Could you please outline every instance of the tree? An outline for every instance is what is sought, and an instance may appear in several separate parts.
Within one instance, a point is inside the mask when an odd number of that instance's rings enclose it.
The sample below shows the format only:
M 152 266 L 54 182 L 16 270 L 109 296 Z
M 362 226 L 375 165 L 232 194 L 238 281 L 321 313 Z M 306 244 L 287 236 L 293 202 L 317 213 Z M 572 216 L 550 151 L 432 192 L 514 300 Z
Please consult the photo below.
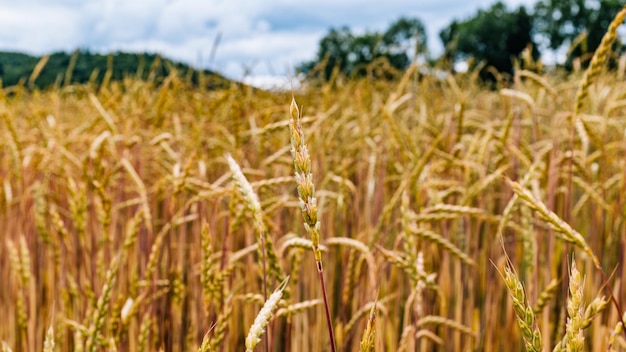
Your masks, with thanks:
M 81 84 L 89 82 L 94 71 L 100 75 L 94 75 L 96 84 L 101 84 L 105 72 L 110 68 L 106 61 L 112 60 L 110 79 L 114 81 L 123 79 L 127 77 L 135 77 L 141 79 L 149 79 L 149 70 L 157 82 L 162 81 L 174 70 L 182 76 L 188 74 L 192 84 L 199 84 L 202 79 L 208 88 L 217 88 L 231 85 L 228 80 L 211 71 L 205 70 L 201 72 L 192 68 L 187 65 L 167 59 L 161 59 L 158 55 L 146 53 L 140 54 L 119 52 L 108 55 L 95 54 L 87 51 L 77 52 L 75 65 L 72 69 L 71 82 Z M 27 81 L 41 58 L 21 53 L 7 52 L 0 52 L 0 78 L 3 86 L 17 85 L 21 81 Z M 48 88 L 58 82 L 66 74 L 72 55 L 64 52 L 51 53 L 46 64 L 40 73 L 35 83 L 36 88 Z M 140 71 L 139 69 L 143 64 L 147 69 Z
M 320 63 L 325 63 L 320 75 L 325 79 L 329 79 L 336 68 L 343 74 L 355 76 L 364 76 L 367 72 L 367 68 L 372 62 L 382 59 L 387 61 L 391 67 L 401 70 L 405 69 L 410 64 L 412 55 L 426 51 L 426 33 L 425 28 L 420 20 L 416 19 L 401 18 L 389 26 L 385 33 L 373 32 L 368 32 L 362 35 L 354 35 L 347 26 L 339 29 L 331 29 L 327 35 L 320 41 L 316 59 L 302 64 L 299 68 L 300 72 L 308 73 Z
M 316 60 L 305 63 L 300 67 L 301 71 L 308 72 L 316 66 L 319 62 L 326 61 L 323 73 L 324 77 L 328 78 L 332 75 L 332 70 L 336 68 L 343 72 L 347 71 L 349 61 L 348 59 L 348 55 L 353 45 L 354 37 L 348 27 L 343 27 L 340 29 L 331 29 L 329 33 L 320 41 Z
M 452 62 L 472 57 L 480 61 L 485 60 L 488 66 L 494 66 L 499 72 L 513 73 L 513 68 L 512 58 L 517 56 L 530 44 L 533 48 L 533 55 L 536 59 L 539 55 L 532 37 L 533 31 L 533 23 L 532 18 L 523 6 L 514 11 L 508 11 L 506 7 L 502 2 L 498 2 L 486 10 L 479 10 L 475 16 L 463 21 L 454 21 L 440 32 L 440 37 L 446 50 L 443 56 Z M 487 76 L 485 71 L 482 76 Z
M 537 32 L 545 40 L 548 47 L 555 50 L 572 43 L 577 36 L 586 30 L 586 39 L 571 52 L 566 64 L 570 63 L 572 58 L 588 52 L 595 51 L 614 16 L 623 7 L 623 0 L 540 0 L 535 6 L 535 24 Z
M 416 19 L 401 18 L 392 24 L 383 35 L 382 40 L 383 46 L 383 50 L 386 54 L 392 66 L 398 68 L 405 68 L 410 64 L 410 59 L 407 54 L 413 49 L 413 57 L 421 53 L 426 52 L 426 48 L 427 41 L 425 28 L 421 21 Z

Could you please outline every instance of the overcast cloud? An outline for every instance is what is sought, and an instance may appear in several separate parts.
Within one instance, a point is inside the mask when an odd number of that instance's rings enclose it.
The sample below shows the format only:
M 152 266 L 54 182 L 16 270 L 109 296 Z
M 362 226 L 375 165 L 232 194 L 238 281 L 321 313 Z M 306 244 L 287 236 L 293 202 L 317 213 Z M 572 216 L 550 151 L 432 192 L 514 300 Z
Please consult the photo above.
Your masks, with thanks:
M 383 30 L 400 16 L 419 17 L 427 27 L 430 52 L 438 53 L 442 50 L 437 33 L 454 18 L 461 19 L 470 16 L 479 8 L 489 7 L 495 0 L 333 0 L 302 1 L 294 0 L 239 1 L 235 0 L 54 0 L 24 0 L 16 1 L 0 0 L 0 50 L 11 50 L 37 54 L 42 54 L 60 50 L 71 51 L 78 48 L 101 52 L 122 50 L 155 52 L 193 65 L 212 68 L 232 78 L 240 79 L 247 73 L 261 80 L 271 76 L 286 76 L 296 64 L 314 57 L 319 39 L 332 27 L 349 26 L 355 31 Z M 208 62 L 212 46 L 219 32 L 222 36 L 213 62 Z M 522 4 L 531 5 L 535 0 L 505 0 L 510 7 Z

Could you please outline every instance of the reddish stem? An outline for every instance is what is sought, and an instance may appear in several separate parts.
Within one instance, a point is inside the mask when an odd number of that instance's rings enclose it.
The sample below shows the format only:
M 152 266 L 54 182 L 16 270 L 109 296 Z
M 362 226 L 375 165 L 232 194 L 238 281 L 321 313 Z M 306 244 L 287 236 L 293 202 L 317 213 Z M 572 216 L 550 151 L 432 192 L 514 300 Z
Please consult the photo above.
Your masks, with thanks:
M 329 335 L 331 344 L 331 351 L 336 352 L 336 346 L 335 339 L 332 322 L 331 318 L 329 305 L 327 296 L 325 282 L 323 272 L 322 262 L 317 260 L 317 268 L 322 290 L 325 312 L 328 328 Z

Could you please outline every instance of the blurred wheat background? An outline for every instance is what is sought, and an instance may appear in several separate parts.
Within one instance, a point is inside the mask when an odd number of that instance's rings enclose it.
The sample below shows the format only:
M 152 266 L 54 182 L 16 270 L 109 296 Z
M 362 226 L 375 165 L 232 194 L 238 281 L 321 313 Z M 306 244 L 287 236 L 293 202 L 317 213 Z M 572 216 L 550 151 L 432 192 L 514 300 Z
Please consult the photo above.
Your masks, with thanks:
M 586 73 L 540 75 L 532 71 L 533 62 L 521 62 L 512 81 L 500 80 L 488 88 L 480 82 L 477 71 L 439 76 L 424 74 L 415 65 L 405 72 L 387 72 L 388 79 L 334 79 L 325 83 L 310 83 L 294 91 L 310 162 L 320 229 L 319 244 L 337 350 L 454 351 L 551 350 L 556 344 L 568 350 L 623 350 L 626 342 L 619 323 L 626 298 L 624 255 L 626 247 L 626 94 L 624 56 L 615 70 L 605 71 L 603 57 Z M 0 184 L 0 278 L 0 341 L 5 351 L 232 351 L 245 349 L 248 332 L 268 296 L 281 286 L 258 351 L 329 351 L 330 345 L 312 240 L 303 224 L 291 149 L 290 115 L 291 92 L 269 92 L 238 84 L 210 91 L 174 73 L 162 80 L 128 78 L 103 84 L 63 85 L 44 90 L 28 90 L 24 84 L 0 90 Z

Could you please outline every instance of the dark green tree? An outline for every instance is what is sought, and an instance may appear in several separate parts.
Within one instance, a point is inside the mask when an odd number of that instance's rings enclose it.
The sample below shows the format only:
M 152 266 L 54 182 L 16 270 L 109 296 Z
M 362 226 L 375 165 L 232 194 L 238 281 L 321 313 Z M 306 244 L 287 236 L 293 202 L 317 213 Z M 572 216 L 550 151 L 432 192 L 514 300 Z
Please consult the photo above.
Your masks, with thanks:
M 327 35 L 320 41 L 316 59 L 302 64 L 298 67 L 301 72 L 308 73 L 320 63 L 325 64 L 319 74 L 325 79 L 330 78 L 334 69 L 346 75 L 355 76 L 361 76 L 367 73 L 367 67 L 374 61 L 383 59 L 387 61 L 391 67 L 400 70 L 405 69 L 410 63 L 413 55 L 425 52 L 426 48 L 426 35 L 425 28 L 420 20 L 415 19 L 402 18 L 392 24 L 384 33 L 370 32 L 360 35 L 353 34 L 347 26 L 339 29 L 331 29 Z
M 533 55 L 536 59 L 539 55 L 533 40 L 533 22 L 532 17 L 523 6 L 513 11 L 509 11 L 501 1 L 484 10 L 480 10 L 472 17 L 463 21 L 454 21 L 440 32 L 440 37 L 446 50 L 444 57 L 452 63 L 472 57 L 479 61 L 486 61 L 487 66 L 492 66 L 501 72 L 513 73 L 513 58 L 517 56 L 530 44 L 533 48 Z M 486 71 L 481 76 L 487 77 Z
M 546 46 L 554 50 L 558 49 L 565 45 L 571 44 L 573 40 L 586 30 L 586 38 L 571 51 L 566 63 L 570 63 L 572 58 L 595 51 L 614 16 L 624 5 L 624 0 L 541 0 L 535 5 L 534 14 L 536 31 L 544 40 Z
M 399 68 L 406 68 L 410 63 L 410 58 L 407 54 L 417 55 L 426 52 L 427 48 L 427 41 L 425 28 L 421 21 L 417 19 L 401 18 L 392 24 L 383 35 L 382 39 L 383 47 L 382 49 L 389 60 L 392 67 Z M 411 48 L 414 51 L 411 53 Z
M 301 71 L 306 73 L 312 70 L 318 63 L 325 62 L 323 73 L 324 77 L 329 78 L 335 68 L 342 72 L 347 72 L 349 61 L 348 57 L 354 41 L 354 36 L 348 27 L 343 27 L 339 29 L 331 29 L 327 35 L 320 41 L 318 50 L 317 59 L 302 64 L 299 68 Z
M 199 84 L 201 79 L 208 88 L 224 87 L 230 84 L 226 79 L 211 71 L 206 70 L 200 71 L 182 63 L 162 58 L 155 54 L 146 53 L 142 54 L 118 52 L 105 55 L 92 53 L 88 51 L 75 52 L 76 58 L 74 67 L 69 67 L 73 53 L 58 52 L 50 54 L 49 59 L 35 82 L 35 88 L 47 88 L 57 84 L 81 84 L 89 82 L 91 77 L 96 78 L 93 83 L 100 84 L 107 70 L 111 69 L 110 76 L 111 81 L 121 80 L 127 77 L 135 77 L 141 79 L 147 79 L 151 77 L 158 82 L 162 81 L 174 70 L 182 77 L 189 77 L 192 84 Z M 4 86 L 11 86 L 28 80 L 40 58 L 21 53 L 9 52 L 0 52 L 0 77 Z M 63 82 L 64 77 L 71 78 L 71 82 Z M 71 75 L 67 74 L 68 69 L 71 69 Z M 113 65 L 108 65 L 109 60 Z

